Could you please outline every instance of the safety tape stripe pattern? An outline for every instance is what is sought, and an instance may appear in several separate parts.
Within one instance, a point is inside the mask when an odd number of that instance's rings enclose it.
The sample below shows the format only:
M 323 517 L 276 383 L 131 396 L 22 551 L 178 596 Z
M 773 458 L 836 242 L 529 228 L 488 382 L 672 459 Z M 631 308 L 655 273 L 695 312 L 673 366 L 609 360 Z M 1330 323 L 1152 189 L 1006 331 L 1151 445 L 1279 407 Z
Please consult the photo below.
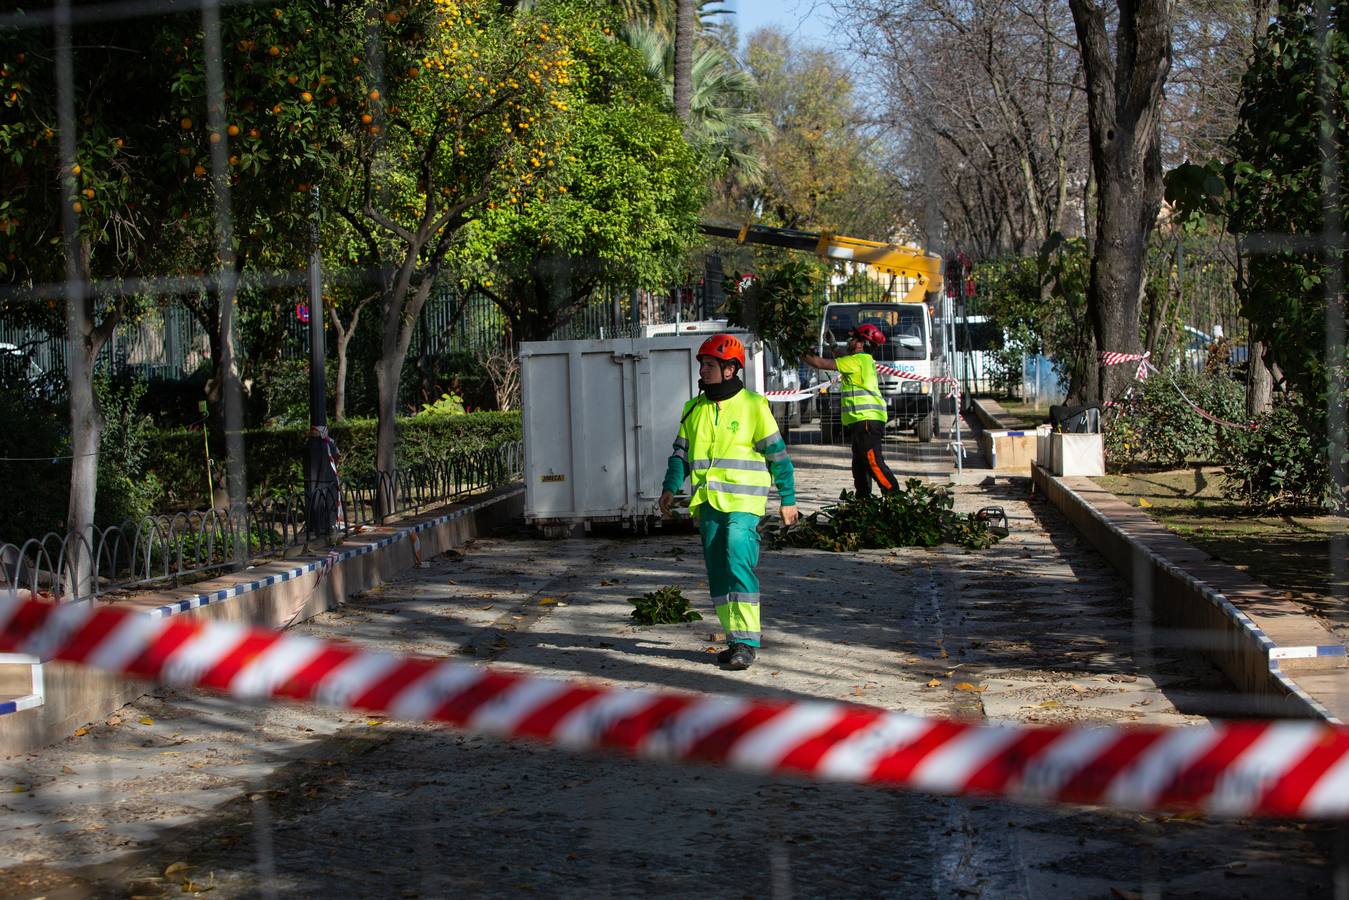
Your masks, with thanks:
M 1077 803 L 1139 810 L 1190 809 L 1232 816 L 1262 815 L 1336 819 L 1349 817 L 1349 728 L 1304 720 L 1220 723 L 1172 728 L 1153 726 L 1026 726 L 1011 723 L 979 724 L 927 718 L 838 702 L 766 700 L 603 686 L 434 659 L 366 650 L 356 645 L 199 619 L 152 619 L 126 607 L 55 606 L 8 593 L 0 597 L 0 652 L 21 652 L 147 678 L 183 688 L 209 688 L 244 699 L 286 698 L 408 719 L 441 722 L 495 737 L 542 740 L 575 750 L 610 749 L 652 759 L 717 764 L 749 772 L 804 775 L 822 780 L 878 784 L 955 795 L 999 796 L 1015 800 Z
M 149 616 L 160 618 L 174 616 L 204 606 L 225 601 L 276 584 L 286 582 L 316 571 L 324 571 L 351 558 L 371 553 L 404 539 L 416 542 L 418 533 L 471 514 L 483 508 L 518 495 L 523 492 L 522 488 L 506 494 L 472 504 L 410 527 L 401 529 L 377 541 L 344 551 L 329 553 L 324 557 L 282 572 L 213 592 L 200 594 L 146 612 Z

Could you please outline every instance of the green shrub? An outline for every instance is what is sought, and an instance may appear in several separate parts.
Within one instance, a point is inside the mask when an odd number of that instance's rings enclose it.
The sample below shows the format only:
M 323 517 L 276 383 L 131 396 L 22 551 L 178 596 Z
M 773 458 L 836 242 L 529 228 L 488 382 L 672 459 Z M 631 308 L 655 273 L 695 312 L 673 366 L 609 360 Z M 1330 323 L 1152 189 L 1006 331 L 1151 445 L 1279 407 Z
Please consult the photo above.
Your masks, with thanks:
M 457 452 L 490 449 L 521 438 L 520 414 L 491 412 L 451 416 L 422 416 L 399 419 L 398 454 L 400 467 L 443 459 Z M 246 430 L 244 434 L 249 496 L 286 492 L 303 485 L 303 452 L 308 433 L 307 427 Z M 173 508 L 202 507 L 208 500 L 202 431 L 180 429 L 161 433 L 155 438 L 152 469 L 165 487 L 168 504 Z M 330 433 L 342 454 L 339 473 L 344 480 L 362 482 L 374 476 L 376 452 L 376 421 L 372 419 L 350 419 L 330 426 Z M 210 435 L 210 459 L 218 469 L 224 458 L 224 443 L 217 435 Z
M 1277 403 L 1272 411 L 1257 417 L 1251 429 L 1232 433 L 1224 445 L 1224 495 L 1263 511 L 1346 511 L 1346 498 L 1331 478 L 1325 435 L 1309 433 L 1304 423 L 1309 418 L 1297 400 L 1287 399 Z
M 1103 422 L 1104 439 L 1107 461 L 1112 469 L 1119 470 L 1140 464 L 1168 468 L 1189 464 L 1214 462 L 1219 459 L 1221 446 L 1230 433 L 1239 429 L 1219 425 L 1202 418 L 1186 401 L 1186 396 L 1215 416 L 1234 422 L 1244 422 L 1244 386 L 1224 374 L 1155 373 L 1145 382 L 1136 386 L 1131 398 L 1107 412 Z
M 103 527 L 138 521 L 156 512 L 162 493 L 162 487 L 155 473 L 146 466 L 154 433 L 153 421 L 139 410 L 147 388 L 144 380 L 115 384 L 100 376 L 94 383 L 95 393 L 103 421 L 98 462 L 98 483 L 94 522 Z

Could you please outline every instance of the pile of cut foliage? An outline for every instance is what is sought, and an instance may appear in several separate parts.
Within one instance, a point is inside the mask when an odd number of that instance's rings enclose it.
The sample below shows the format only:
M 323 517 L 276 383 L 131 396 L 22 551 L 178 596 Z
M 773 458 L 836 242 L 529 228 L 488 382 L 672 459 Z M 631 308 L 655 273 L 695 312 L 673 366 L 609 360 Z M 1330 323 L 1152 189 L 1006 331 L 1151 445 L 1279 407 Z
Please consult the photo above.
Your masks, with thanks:
M 990 523 L 974 514 L 960 514 L 953 510 L 953 495 L 943 488 L 930 486 L 917 479 L 909 479 L 902 488 L 891 493 L 861 497 L 844 490 L 837 504 L 803 517 L 794 526 L 769 525 L 764 530 L 764 540 L 770 548 L 795 547 L 844 552 L 905 546 L 931 547 L 943 543 L 957 544 L 970 549 L 986 549 L 1001 539 L 990 527 Z
M 691 608 L 690 601 L 683 596 L 679 588 L 674 586 L 668 586 L 638 597 L 626 598 L 635 608 L 630 616 L 642 625 L 676 624 L 701 620 L 702 616 Z

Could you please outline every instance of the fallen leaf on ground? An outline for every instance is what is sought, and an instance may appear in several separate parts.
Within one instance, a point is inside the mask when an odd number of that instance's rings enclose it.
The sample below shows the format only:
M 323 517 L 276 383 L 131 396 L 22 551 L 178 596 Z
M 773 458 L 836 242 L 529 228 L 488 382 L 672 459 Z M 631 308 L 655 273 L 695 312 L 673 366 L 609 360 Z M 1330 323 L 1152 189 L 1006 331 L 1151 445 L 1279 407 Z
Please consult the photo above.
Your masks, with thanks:
M 926 684 L 927 687 L 937 687 L 941 685 L 940 679 L 933 677 L 935 678 L 930 679 Z
M 1143 508 L 1150 508 L 1154 505 L 1145 498 L 1140 496 L 1138 505 Z
M 75 729 L 74 736 L 79 737 L 84 736 L 88 734 L 88 728 L 84 726 Z
M 968 682 L 960 682 L 955 685 L 955 690 L 968 692 L 981 693 L 986 690 L 986 685 L 979 685 L 977 686 Z
M 164 878 L 170 878 L 184 873 L 192 868 L 192 865 L 185 862 L 175 862 L 167 867 L 164 871 Z
M 1071 683 L 1069 686 L 1071 690 L 1077 693 L 1085 693 L 1088 689 L 1082 685 L 1077 683 Z
M 704 652 L 709 653 L 718 653 L 722 649 L 718 646 L 706 646 Z
M 1062 705 L 1059 701 L 1050 699 L 1052 700 L 1046 700 L 1038 704 L 1039 708 L 1049 709 L 1054 708 L 1058 708 Z
M 62 773 L 66 775 L 74 775 L 78 774 L 77 771 L 68 766 L 62 766 Z
M 544 606 L 547 605 L 555 605 L 559 602 L 555 598 L 551 597 L 543 597 L 538 601 L 538 605 Z
M 140 724 L 147 726 L 151 726 L 154 724 L 154 720 L 148 716 L 143 716 L 138 720 Z

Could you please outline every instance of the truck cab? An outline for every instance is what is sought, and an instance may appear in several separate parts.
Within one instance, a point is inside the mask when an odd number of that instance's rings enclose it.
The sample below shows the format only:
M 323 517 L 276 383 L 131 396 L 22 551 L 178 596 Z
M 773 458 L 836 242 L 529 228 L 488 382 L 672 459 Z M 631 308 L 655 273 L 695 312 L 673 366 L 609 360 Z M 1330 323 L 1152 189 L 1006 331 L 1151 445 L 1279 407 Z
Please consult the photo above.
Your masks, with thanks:
M 940 342 L 934 342 L 930 308 L 925 303 L 863 302 L 826 304 L 822 318 L 817 355 L 831 358 L 845 354 L 848 335 L 855 328 L 865 324 L 875 325 L 886 335 L 886 343 L 876 351 L 876 363 L 904 372 L 926 377 L 936 376 L 941 353 Z M 901 378 L 878 371 L 879 387 L 887 405 L 888 427 L 914 431 L 920 441 L 931 442 L 935 429 L 934 383 Z M 823 439 L 834 444 L 842 439 L 840 383 L 834 382 L 817 400 Z

